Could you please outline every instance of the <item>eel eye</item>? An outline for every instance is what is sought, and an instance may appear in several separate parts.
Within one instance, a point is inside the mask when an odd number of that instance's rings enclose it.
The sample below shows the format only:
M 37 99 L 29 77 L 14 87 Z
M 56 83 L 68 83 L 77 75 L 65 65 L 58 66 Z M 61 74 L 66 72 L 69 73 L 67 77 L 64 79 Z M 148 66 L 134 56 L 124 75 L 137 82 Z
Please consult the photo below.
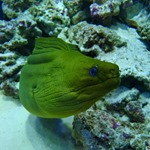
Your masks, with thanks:
M 96 67 L 92 67 L 90 70 L 90 75 L 93 77 L 97 76 L 98 70 L 98 68 Z

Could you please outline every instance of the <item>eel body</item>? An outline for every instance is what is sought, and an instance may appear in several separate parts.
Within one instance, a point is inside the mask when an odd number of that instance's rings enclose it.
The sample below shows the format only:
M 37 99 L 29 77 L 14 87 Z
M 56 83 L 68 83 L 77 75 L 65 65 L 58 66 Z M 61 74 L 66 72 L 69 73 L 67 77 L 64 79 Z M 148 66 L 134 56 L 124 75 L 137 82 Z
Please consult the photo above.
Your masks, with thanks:
M 19 90 L 19 95 L 21 102 L 26 109 L 33 114 L 40 117 L 49 118 L 61 118 L 66 117 L 77 114 L 87 109 L 98 100 L 106 94 L 118 86 L 120 82 L 119 71 L 119 67 L 115 64 L 98 60 L 84 55 L 80 53 L 77 47 L 73 45 L 69 44 L 58 38 L 37 38 L 33 52 L 28 58 L 27 62 L 21 70 Z

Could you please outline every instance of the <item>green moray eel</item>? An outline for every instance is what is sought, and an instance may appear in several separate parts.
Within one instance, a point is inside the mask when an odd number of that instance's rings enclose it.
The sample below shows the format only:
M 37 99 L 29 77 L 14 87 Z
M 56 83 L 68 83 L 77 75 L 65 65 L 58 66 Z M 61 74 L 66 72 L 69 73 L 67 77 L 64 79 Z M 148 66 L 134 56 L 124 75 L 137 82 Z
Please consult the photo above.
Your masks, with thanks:
M 68 44 L 61 39 L 52 37 L 48 38 L 37 38 L 33 52 L 28 58 L 27 62 L 21 70 L 19 90 L 19 95 L 21 102 L 26 109 L 33 114 L 40 117 L 49 118 L 61 118 L 66 117 L 77 114 L 86 110 L 93 104 L 103 96 L 118 86 L 120 82 L 119 71 L 119 67 L 115 64 L 108 62 L 101 61 L 90 57 L 86 56 L 79 52 L 78 48 L 74 45 Z

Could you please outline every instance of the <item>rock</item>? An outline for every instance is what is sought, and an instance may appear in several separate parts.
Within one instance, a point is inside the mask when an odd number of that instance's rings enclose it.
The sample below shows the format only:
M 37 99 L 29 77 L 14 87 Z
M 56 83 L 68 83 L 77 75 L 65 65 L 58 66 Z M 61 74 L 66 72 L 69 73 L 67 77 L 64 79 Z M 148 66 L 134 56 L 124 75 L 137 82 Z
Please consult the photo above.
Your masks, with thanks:
M 146 23 L 148 24 L 142 25 L 144 26 L 139 26 L 137 29 L 138 33 L 139 33 L 143 40 L 147 41 L 149 44 L 150 46 L 150 24 Z
M 24 0 L 20 1 L 16 0 L 3 0 L 3 11 L 6 16 L 6 17 L 10 19 L 15 18 L 25 11 L 33 5 L 39 5 L 40 3 L 40 1 L 36 0 Z
M 40 5 L 37 6 L 35 5 L 29 9 L 29 12 L 34 16 L 36 21 L 38 24 L 38 26 L 44 33 L 45 34 L 53 36 L 57 36 L 61 31 L 63 28 L 70 25 L 70 18 L 69 18 L 67 10 L 62 0 L 58 0 L 52 1 L 43 0 Z
M 84 50 L 88 51 L 97 50 L 101 50 L 105 52 L 113 51 L 115 48 L 116 47 L 126 46 L 126 42 L 120 40 L 120 38 L 116 33 L 109 29 L 100 25 L 96 25 L 88 24 L 87 22 L 83 21 L 69 28 L 65 27 L 62 31 L 58 36 L 59 37 L 66 41 L 79 46 L 82 52 Z
M 112 116 L 110 112 L 95 109 L 97 110 L 92 109 L 80 114 L 75 116 L 73 124 L 73 135 L 77 141 L 83 145 L 83 149 L 88 150 L 101 150 L 101 149 L 105 150 L 110 149 L 110 150 L 115 149 L 134 149 L 135 147 L 138 149 L 144 149 L 150 138 L 148 131 L 144 129 L 146 125 L 138 123 L 131 123 L 123 121 L 121 121 Z
M 26 57 L 20 56 L 20 57 L 16 54 L 12 52 L 7 50 L 4 54 L 0 54 L 0 72 L 1 70 L 0 79 L 0 89 L 3 89 L 4 94 L 7 95 L 11 96 L 15 98 L 18 98 L 18 88 L 19 90 L 18 84 L 19 80 L 20 70 L 25 63 L 26 59 Z

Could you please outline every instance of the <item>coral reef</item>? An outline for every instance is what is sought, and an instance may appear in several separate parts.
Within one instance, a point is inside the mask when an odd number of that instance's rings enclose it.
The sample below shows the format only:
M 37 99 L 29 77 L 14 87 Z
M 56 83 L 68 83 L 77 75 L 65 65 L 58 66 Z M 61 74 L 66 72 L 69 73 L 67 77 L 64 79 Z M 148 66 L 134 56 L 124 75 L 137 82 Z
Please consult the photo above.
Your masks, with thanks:
M 12 20 L 8 21 L 4 20 L 0 20 L 0 58 L 2 61 L 0 64 L 0 69 L 3 70 L 1 74 L 0 81 L 0 88 L 3 89 L 5 94 L 13 96 L 18 98 L 18 88 L 19 74 L 21 67 L 25 64 L 26 58 L 32 51 L 34 47 L 34 42 L 36 37 L 40 37 L 44 34 L 49 35 L 57 35 L 61 30 L 63 28 L 69 24 L 70 22 L 69 18 L 66 14 L 66 10 L 62 2 L 57 0 L 55 1 L 28 1 L 16 1 L 12 0 L 11 2 L 4 0 L 3 3 L 3 10 L 6 18 L 10 18 Z M 41 5 L 36 5 L 39 4 Z
M 67 8 L 68 14 L 70 18 L 72 24 L 76 24 L 80 22 L 81 21 L 87 20 L 90 19 L 90 14 L 89 7 L 92 1 L 84 0 L 85 1 L 81 0 L 74 0 L 72 1 L 64 0 L 65 7 Z
M 137 29 L 138 32 L 142 38 L 144 40 L 148 41 L 150 45 L 150 23 L 148 24 L 146 24 L 142 26 L 139 26 Z
M 107 53 L 107 55 L 100 55 L 98 58 L 102 60 L 108 61 L 112 61 L 118 64 L 120 64 L 119 65 L 121 72 L 122 82 L 126 87 L 130 87 L 131 88 L 136 86 L 138 89 L 142 90 L 142 88 L 147 89 L 145 90 L 150 90 L 150 82 L 149 65 L 146 64 L 150 64 L 150 54 L 147 47 L 146 46 L 143 42 L 139 40 L 140 38 L 135 29 L 127 27 L 123 26 L 120 24 L 118 24 L 118 28 L 114 27 L 110 28 L 114 31 L 116 31 L 117 35 L 121 37 L 121 39 L 128 43 L 126 47 L 115 48 L 119 50 L 114 51 L 111 53 Z
M 15 18 L 20 15 L 20 13 L 24 12 L 26 10 L 32 6 L 33 5 L 37 5 L 39 4 L 41 0 L 20 0 L 22 1 L 18 0 L 2 0 L 3 2 L 3 10 L 4 14 L 8 17 L 7 18 L 13 19 L 11 18 Z
M 61 29 L 68 25 L 69 25 L 70 21 L 69 17 L 67 15 L 67 11 L 64 5 L 62 0 L 49 1 L 45 0 L 41 1 L 35 0 L 28 0 L 18 1 L 12 0 L 11 4 L 10 1 L 4 0 L 3 8 L 4 14 L 5 12 L 6 17 L 10 18 L 14 18 L 18 16 L 22 16 L 22 14 L 26 14 L 27 16 L 29 18 L 35 18 L 33 19 L 38 25 L 38 27 L 42 29 L 46 34 L 51 35 L 54 33 L 57 34 L 61 31 Z M 32 16 L 32 17 L 30 16 L 31 14 Z M 25 13 L 29 13 L 27 14 Z
M 1 71 L 0 78 L 0 89 L 3 89 L 5 94 L 8 95 L 12 96 L 16 98 L 18 98 L 18 87 L 19 77 L 20 73 L 19 75 L 20 70 L 25 63 L 26 59 L 26 57 L 20 56 L 15 53 L 8 50 L 6 51 L 4 52 L 6 53 L 1 53 L 0 56 L 0 73 Z
M 90 10 L 91 18 L 97 22 L 104 25 L 111 25 L 112 23 L 112 22 L 116 16 L 120 16 L 118 18 L 122 21 L 127 23 L 128 25 L 136 27 L 141 26 L 147 24 L 149 24 L 149 16 L 150 18 L 149 11 L 150 5 L 149 1 L 144 1 L 140 0 L 136 1 L 128 0 L 115 0 L 109 1 L 111 0 L 106 1 L 96 0 L 91 4 L 90 5 Z
M 120 115 L 120 117 L 122 117 L 126 118 L 127 121 L 139 123 L 144 123 L 146 120 L 145 113 L 144 113 L 142 105 L 140 101 L 140 96 L 141 94 L 139 90 L 135 88 L 130 89 L 123 86 L 119 87 L 113 94 L 112 92 L 110 96 L 109 93 L 105 98 L 105 105 L 108 110 L 114 113 L 114 114 L 116 118 L 117 115 L 115 113 L 119 113 Z M 99 105 L 97 102 L 97 107 L 100 108 L 101 102 L 99 102 Z M 145 95 L 144 96 L 145 98 Z
M 0 79 L 0 88 L 4 90 L 5 95 L 10 95 L 14 97 L 18 97 L 18 88 L 19 74 L 21 67 L 25 64 L 26 58 L 25 56 L 29 55 L 31 52 L 33 48 L 34 44 L 34 40 L 36 36 L 41 36 L 42 34 L 41 30 L 37 27 L 32 15 L 26 13 L 23 15 L 19 15 L 16 19 L 12 19 L 11 21 L 0 20 L 0 61 L 1 59 L 0 68 L 1 72 Z
M 138 2 L 133 5 L 125 6 L 122 7 L 120 15 L 125 22 L 130 25 L 136 27 L 143 22 L 142 20 L 146 18 L 142 18 L 145 17 L 146 10 L 144 8 L 143 10 L 144 4 L 139 2 Z M 143 14 L 143 17 L 142 16 Z
M 101 2 L 97 3 L 94 3 L 90 5 L 90 9 L 91 17 L 95 20 L 103 24 L 110 24 L 112 20 L 113 15 L 114 16 L 117 16 L 119 14 L 120 10 L 121 1 L 115 0 L 111 1 L 105 1 L 105 3 Z
M 34 42 L 36 37 L 47 36 L 57 36 L 68 42 L 79 46 L 83 54 L 85 54 L 98 59 L 115 63 L 119 65 L 121 78 L 121 86 L 113 92 L 109 94 L 98 102 L 94 107 L 89 110 L 76 116 L 74 120 L 74 138 L 83 145 L 83 149 L 89 150 L 110 149 L 139 149 L 144 150 L 150 148 L 150 138 L 149 134 L 150 130 L 150 77 L 150 53 L 147 45 L 144 44 L 140 39 L 146 40 L 149 45 L 150 41 L 150 4 L 149 0 L 111 0 L 113 1 L 107 0 L 56 0 L 52 1 L 48 0 L 24 0 L 20 1 L 12 0 L 3 0 L 3 4 L 2 4 L 5 20 L 0 20 L 0 89 L 3 89 L 5 94 L 18 98 L 18 89 L 20 70 L 25 63 L 28 55 L 31 54 L 34 47 Z M 134 27 L 132 28 L 125 25 L 125 24 Z M 119 23 L 121 20 L 122 24 Z M 107 25 L 108 27 L 103 27 Z
M 74 136 L 79 143 L 82 143 L 83 147 L 83 149 L 88 150 L 99 150 L 104 149 L 102 150 L 111 149 L 109 150 L 118 149 L 129 149 L 131 150 L 137 148 L 135 149 L 140 149 L 144 150 L 146 147 L 150 146 L 148 142 L 150 139 L 149 131 L 145 130 L 149 124 L 149 123 L 145 124 L 137 123 L 130 123 L 126 121 L 123 121 L 117 118 L 112 116 L 110 112 L 102 110 L 94 109 L 92 109 L 87 111 L 76 116 L 75 116 L 73 124 Z
M 62 0 L 49 1 L 45 0 L 38 6 L 34 6 L 29 9 L 29 12 L 33 15 L 35 19 L 38 24 L 39 27 L 45 34 L 50 35 L 57 36 L 60 31 L 65 27 L 70 25 L 70 18 L 69 18 L 67 10 L 64 5 Z
M 75 0 L 67 1 L 69 0 L 64 0 L 64 4 L 68 11 L 69 16 L 72 17 L 73 16 L 82 10 L 85 6 L 86 5 L 88 4 L 83 3 L 83 0 Z
M 135 1 L 134 5 L 124 6 L 121 8 L 121 12 L 120 15 L 128 25 L 136 27 L 146 25 L 144 24 L 148 24 L 150 23 L 149 19 L 150 21 L 150 15 L 149 13 L 150 5 L 145 5 L 144 1 Z
M 139 33 L 143 40 L 145 40 L 149 42 L 150 40 L 150 24 L 149 26 L 150 22 L 150 2 L 145 0 L 146 1 L 135 1 L 134 5 L 126 6 L 122 7 L 120 15 L 123 21 L 124 20 L 128 25 L 133 26 L 136 28 L 137 28 L 138 33 Z
M 35 38 L 37 36 L 41 36 L 42 34 L 41 30 L 40 29 L 36 27 L 36 22 L 34 20 L 33 16 L 27 13 L 27 14 L 25 13 L 24 15 L 20 15 L 17 19 L 13 19 L 10 21 L 4 21 L 6 20 L 0 21 L 0 45 L 1 51 L 7 49 L 13 49 L 21 47 L 27 44 L 28 44 L 28 39 L 32 40 L 32 38 Z
M 120 87 L 105 97 L 101 101 L 97 102 L 95 106 L 89 110 L 83 113 L 76 116 L 75 117 L 73 125 L 74 129 L 74 136 L 78 142 L 82 143 L 84 149 L 93 149 L 97 150 L 104 149 L 140 149 L 144 150 L 150 146 L 150 137 L 149 133 L 150 129 L 150 112 L 148 109 L 150 105 L 149 98 L 150 100 L 150 92 L 145 92 L 141 93 L 136 88 L 129 89 L 125 87 Z
M 60 34 L 57 36 L 67 41 L 68 42 L 78 45 L 82 51 L 100 50 L 100 49 L 105 52 L 112 51 L 117 47 L 126 46 L 126 42 L 122 41 L 118 35 L 114 32 L 111 30 L 100 25 L 93 25 L 86 23 L 88 22 L 83 21 L 69 28 L 64 28 Z

